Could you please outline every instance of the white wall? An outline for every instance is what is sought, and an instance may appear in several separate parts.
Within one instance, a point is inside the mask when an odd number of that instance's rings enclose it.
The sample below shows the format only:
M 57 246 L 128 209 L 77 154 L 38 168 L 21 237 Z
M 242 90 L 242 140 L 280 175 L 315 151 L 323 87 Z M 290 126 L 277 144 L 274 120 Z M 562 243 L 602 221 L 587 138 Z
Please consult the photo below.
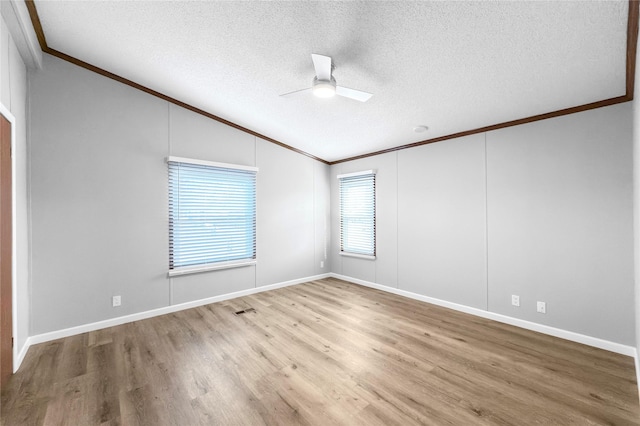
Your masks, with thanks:
M 177 304 L 305 277 L 329 271 L 329 263 L 321 270 L 319 264 L 324 258 L 325 237 L 322 230 L 328 221 L 329 174 L 327 166 L 310 159 L 53 57 L 44 55 L 44 70 L 30 74 L 31 183 L 33 252 L 32 273 L 32 334 L 44 333 Z M 165 158 L 170 155 L 258 167 L 258 229 L 257 265 L 253 266 L 168 278 L 168 179 Z M 122 295 L 122 307 L 111 308 L 111 296 Z
M 332 238 L 333 272 L 410 292 L 627 345 L 634 345 L 632 179 L 631 104 L 627 103 L 386 154 L 332 166 Z M 372 261 L 336 256 L 339 249 L 337 174 L 371 168 L 378 169 L 377 184 L 377 238 L 378 259 Z M 536 313 L 537 300 L 547 302 L 547 315 Z M 521 306 L 516 308 L 510 305 L 512 293 L 520 296 Z
M 13 155 L 15 160 L 16 210 L 16 281 L 17 317 L 17 338 L 15 342 L 17 348 L 23 348 L 29 333 L 30 308 L 29 299 L 29 247 L 28 194 L 27 189 L 28 185 L 27 126 L 27 70 L 18 50 L 14 38 L 10 33 L 3 16 L 0 20 L 0 102 L 9 110 L 16 120 L 14 131 L 16 132 L 16 149 Z

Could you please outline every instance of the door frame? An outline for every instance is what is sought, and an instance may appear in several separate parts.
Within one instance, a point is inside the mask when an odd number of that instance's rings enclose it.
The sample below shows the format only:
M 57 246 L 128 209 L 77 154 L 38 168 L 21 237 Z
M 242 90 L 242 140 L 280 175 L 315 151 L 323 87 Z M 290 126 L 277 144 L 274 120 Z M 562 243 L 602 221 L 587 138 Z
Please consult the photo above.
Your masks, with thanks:
M 8 108 L 0 101 L 0 114 L 11 123 L 11 153 L 12 175 L 11 190 L 12 194 L 11 198 L 12 206 L 12 288 L 12 336 L 14 340 L 12 350 L 12 368 L 14 374 L 17 370 L 19 365 L 18 354 L 18 338 L 17 315 L 17 268 L 16 229 L 16 161 L 16 122 L 15 118 Z

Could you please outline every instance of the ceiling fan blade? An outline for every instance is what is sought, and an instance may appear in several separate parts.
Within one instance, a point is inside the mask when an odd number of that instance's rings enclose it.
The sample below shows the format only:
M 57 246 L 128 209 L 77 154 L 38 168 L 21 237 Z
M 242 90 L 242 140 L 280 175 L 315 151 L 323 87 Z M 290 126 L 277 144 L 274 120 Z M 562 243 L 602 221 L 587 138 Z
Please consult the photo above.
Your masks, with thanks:
M 336 94 L 345 97 L 356 100 L 361 102 L 365 102 L 373 96 L 373 94 L 353 89 L 348 88 L 341 86 L 336 86 Z
M 310 88 L 304 88 L 306 89 L 295 90 L 297 91 L 290 92 L 283 94 L 280 95 L 280 97 L 294 97 L 292 96 L 303 94 L 307 92 L 311 92 L 312 89 Z
M 332 61 L 331 57 L 321 55 L 317 54 L 311 54 L 316 74 L 318 80 L 331 80 L 332 66 Z

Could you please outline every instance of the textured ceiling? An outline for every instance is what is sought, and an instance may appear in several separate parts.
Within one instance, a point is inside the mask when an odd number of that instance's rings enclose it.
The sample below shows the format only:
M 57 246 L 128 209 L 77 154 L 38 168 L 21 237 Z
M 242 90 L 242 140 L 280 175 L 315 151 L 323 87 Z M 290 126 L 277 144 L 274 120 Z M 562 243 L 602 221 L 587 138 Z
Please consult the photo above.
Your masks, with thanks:
M 35 4 L 50 47 L 325 160 L 332 161 L 624 95 L 628 1 L 411 2 L 312 2 L 74 1 L 36 0 Z M 337 68 L 333 73 L 339 85 L 374 93 L 366 104 L 343 98 L 319 99 L 310 95 L 283 99 L 278 94 L 309 87 L 314 76 L 311 52 L 332 56 Z M 414 133 L 413 126 L 429 126 L 428 132 Z

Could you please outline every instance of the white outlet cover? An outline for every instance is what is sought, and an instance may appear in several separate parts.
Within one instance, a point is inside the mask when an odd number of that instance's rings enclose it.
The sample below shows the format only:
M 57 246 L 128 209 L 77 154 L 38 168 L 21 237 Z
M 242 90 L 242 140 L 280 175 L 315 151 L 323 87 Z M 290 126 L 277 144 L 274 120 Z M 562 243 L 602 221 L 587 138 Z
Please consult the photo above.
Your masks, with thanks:
M 514 306 L 519 307 L 520 305 L 520 300 L 518 295 L 512 295 L 511 304 Z
M 112 307 L 121 306 L 121 296 L 113 296 L 112 301 Z
M 546 313 L 546 302 L 537 301 L 537 312 L 540 313 Z

